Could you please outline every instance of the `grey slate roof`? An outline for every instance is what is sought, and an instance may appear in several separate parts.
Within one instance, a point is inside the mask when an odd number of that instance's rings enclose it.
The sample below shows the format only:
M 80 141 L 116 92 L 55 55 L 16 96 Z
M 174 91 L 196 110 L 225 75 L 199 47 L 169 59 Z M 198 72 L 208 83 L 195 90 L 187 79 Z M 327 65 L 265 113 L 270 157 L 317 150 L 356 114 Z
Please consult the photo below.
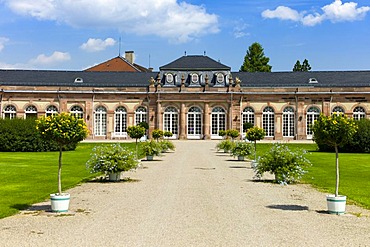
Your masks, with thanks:
M 183 56 L 176 60 L 166 65 L 160 67 L 160 70 L 174 70 L 187 71 L 191 70 L 196 71 L 217 70 L 230 70 L 231 68 L 216 61 L 212 59 L 207 56 L 195 55 L 189 55 L 187 56 Z
M 232 73 L 234 80 L 237 76 L 241 81 L 241 87 L 370 87 L 370 71 L 318 71 L 314 72 L 256 72 L 252 73 L 246 72 L 236 72 Z M 309 83 L 310 78 L 315 78 L 318 83 Z
M 29 86 L 65 86 L 72 87 L 70 86 L 83 87 L 145 87 L 149 85 L 148 81 L 151 77 L 155 78 L 158 73 L 152 72 L 143 72 L 139 73 L 135 72 L 106 72 L 72 71 L 58 71 L 36 70 L 0 70 L 0 85 Z M 83 82 L 81 83 L 76 83 L 75 78 L 82 78 Z

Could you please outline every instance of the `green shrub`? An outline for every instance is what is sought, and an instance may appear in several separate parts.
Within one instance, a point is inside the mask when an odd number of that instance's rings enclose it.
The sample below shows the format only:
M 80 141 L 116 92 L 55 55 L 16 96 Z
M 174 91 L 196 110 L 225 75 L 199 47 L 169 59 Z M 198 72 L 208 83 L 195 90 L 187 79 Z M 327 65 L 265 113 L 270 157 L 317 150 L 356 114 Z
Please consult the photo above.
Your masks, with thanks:
M 146 141 L 141 143 L 141 149 L 143 152 L 145 156 L 156 156 L 160 155 L 161 151 L 162 151 L 160 143 L 153 140 L 149 140 L 151 141 Z
M 164 137 L 168 138 L 173 136 L 173 133 L 170 131 L 164 131 L 163 134 Z
M 239 135 L 240 134 L 238 130 L 232 129 L 230 129 L 226 131 L 226 135 L 232 138 L 233 139 L 237 138 Z
M 173 150 L 175 150 L 175 146 L 171 141 L 167 140 L 163 140 L 159 142 L 160 146 L 161 146 L 162 152 L 167 152 L 169 150 L 175 151 Z
M 219 142 L 216 146 L 216 147 L 218 151 L 220 150 L 224 150 L 224 152 L 230 152 L 232 149 L 234 145 L 234 142 L 230 141 L 232 140 L 225 139 L 227 140 L 223 140 Z
M 43 139 L 40 133 L 36 129 L 36 124 L 35 119 L 20 119 L 0 119 L 0 151 L 5 152 L 31 152 L 54 151 L 58 151 L 59 148 L 56 142 L 52 139 Z M 67 151 L 76 149 L 78 143 L 73 143 L 62 148 Z
M 226 135 L 226 130 L 219 130 L 218 135 L 224 138 Z
M 247 132 L 248 130 L 254 126 L 253 124 L 249 122 L 245 122 L 244 124 L 243 122 L 243 132 Z
M 158 141 L 159 139 L 163 137 L 164 133 L 162 130 L 156 129 L 152 131 L 152 137 Z
M 231 151 L 231 152 L 234 157 L 238 156 L 242 156 L 245 157 L 251 154 L 252 150 L 252 148 L 251 144 L 248 143 L 243 141 L 238 141 L 237 143 L 236 141 Z
M 90 155 L 90 159 L 86 162 L 86 166 L 88 170 L 92 173 L 101 172 L 108 173 L 106 174 L 127 171 L 137 168 L 139 163 L 134 153 L 125 147 L 123 147 L 119 144 L 112 144 L 110 145 L 103 145 L 94 147 Z
M 285 184 L 294 182 L 300 179 L 306 172 L 304 169 L 311 165 L 311 163 L 305 156 L 306 152 L 302 150 L 297 150 L 293 151 L 289 149 L 287 145 L 277 143 L 273 144 L 272 148 L 262 156 L 260 158 L 254 168 L 256 178 L 261 178 L 265 172 L 269 172 L 275 175 L 275 181 L 281 183 Z

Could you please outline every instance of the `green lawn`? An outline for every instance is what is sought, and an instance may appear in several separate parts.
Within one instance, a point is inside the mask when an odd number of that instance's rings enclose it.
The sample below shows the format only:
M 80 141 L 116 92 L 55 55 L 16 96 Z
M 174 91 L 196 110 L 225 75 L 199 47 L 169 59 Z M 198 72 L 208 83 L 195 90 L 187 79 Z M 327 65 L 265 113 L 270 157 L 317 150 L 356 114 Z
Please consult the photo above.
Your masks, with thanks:
M 48 198 L 50 193 L 55 193 L 58 189 L 57 175 L 58 169 L 58 152 L 40 152 L 36 153 L 20 152 L 0 152 L 0 218 L 2 218 L 17 213 L 19 209 L 23 209 L 34 203 L 42 201 Z M 63 190 L 73 187 L 82 182 L 97 175 L 91 174 L 86 170 L 85 163 L 89 158 L 92 148 L 99 144 L 84 143 L 80 143 L 75 151 L 63 152 L 62 182 Z M 134 150 L 135 144 L 125 144 Z
M 370 154 L 339 153 L 340 177 L 339 194 L 346 195 L 350 202 L 360 205 L 370 210 Z M 309 151 L 308 156 L 307 156 L 311 161 L 313 165 L 308 169 L 308 173 L 303 177 L 302 182 L 311 184 L 316 188 L 320 190 L 331 194 L 335 194 L 335 153 L 317 152 L 316 144 L 288 144 L 290 148 L 301 148 Z M 262 155 L 272 144 L 257 144 L 257 151 L 258 155 Z

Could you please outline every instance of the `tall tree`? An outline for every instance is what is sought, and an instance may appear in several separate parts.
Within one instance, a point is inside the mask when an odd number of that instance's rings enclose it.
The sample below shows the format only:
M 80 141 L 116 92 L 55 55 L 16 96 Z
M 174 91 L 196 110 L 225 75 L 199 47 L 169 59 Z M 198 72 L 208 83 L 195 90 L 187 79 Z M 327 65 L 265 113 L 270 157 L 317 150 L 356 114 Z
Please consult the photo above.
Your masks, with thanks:
M 271 72 L 272 67 L 268 64 L 270 59 L 264 55 L 264 50 L 262 47 L 259 43 L 255 42 L 249 47 L 247 52 L 244 58 L 244 62 L 240 69 L 240 71 L 251 72 Z
M 311 67 L 307 59 L 305 59 L 302 64 L 301 64 L 299 60 L 298 59 L 293 68 L 293 71 L 310 71 L 311 69 Z

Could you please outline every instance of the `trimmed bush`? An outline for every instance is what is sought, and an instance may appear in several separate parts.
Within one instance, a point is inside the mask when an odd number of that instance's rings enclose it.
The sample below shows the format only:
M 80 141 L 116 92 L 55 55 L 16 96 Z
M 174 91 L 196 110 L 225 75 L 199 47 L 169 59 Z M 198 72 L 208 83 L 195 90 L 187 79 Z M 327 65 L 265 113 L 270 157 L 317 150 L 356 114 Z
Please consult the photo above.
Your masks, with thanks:
M 20 119 L 0 119 L 0 151 L 5 152 L 33 152 L 54 151 L 58 151 L 59 147 L 55 141 L 51 139 L 45 140 L 41 138 L 41 134 L 36 130 L 36 124 L 35 119 Z M 73 150 L 77 147 L 77 143 L 74 143 L 66 146 L 62 149 L 66 151 Z

